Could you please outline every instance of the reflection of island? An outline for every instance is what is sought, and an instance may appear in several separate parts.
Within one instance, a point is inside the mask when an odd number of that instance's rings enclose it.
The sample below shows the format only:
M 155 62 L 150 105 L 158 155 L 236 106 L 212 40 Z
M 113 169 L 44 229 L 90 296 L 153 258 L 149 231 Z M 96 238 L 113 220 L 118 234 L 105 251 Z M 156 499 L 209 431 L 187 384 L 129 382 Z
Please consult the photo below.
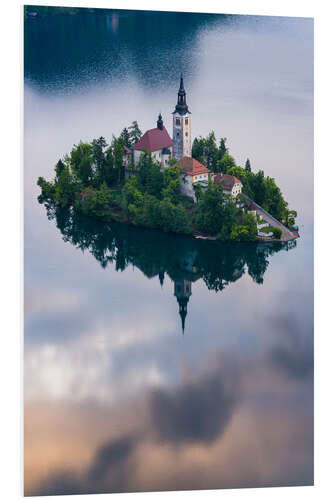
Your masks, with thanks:
M 106 224 L 83 216 L 70 210 L 63 210 L 48 204 L 47 211 L 49 219 L 55 219 L 57 227 L 61 231 L 64 240 L 83 250 L 88 250 L 99 261 L 104 269 L 111 262 L 117 271 L 122 271 L 129 265 L 133 265 L 142 271 L 145 276 L 150 279 L 157 277 L 162 287 L 166 273 L 174 283 L 174 294 L 177 299 L 183 332 L 184 332 L 189 300 L 192 294 L 192 284 L 201 278 L 209 290 L 221 291 L 229 284 L 238 280 L 246 271 L 257 284 L 263 283 L 263 277 L 269 263 L 268 257 L 281 250 L 290 250 L 296 246 L 296 240 L 285 243 L 277 242 L 269 244 L 242 243 L 236 244 L 223 244 L 217 241 L 196 240 L 190 237 L 178 236 L 120 224 Z

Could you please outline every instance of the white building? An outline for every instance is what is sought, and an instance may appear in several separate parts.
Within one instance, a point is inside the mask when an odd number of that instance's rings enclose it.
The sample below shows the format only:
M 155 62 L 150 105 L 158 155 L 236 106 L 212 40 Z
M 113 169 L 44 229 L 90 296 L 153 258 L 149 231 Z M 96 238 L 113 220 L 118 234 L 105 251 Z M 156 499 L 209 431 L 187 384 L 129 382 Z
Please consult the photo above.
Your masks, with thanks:
M 173 156 L 179 160 L 184 157 L 191 157 L 192 153 L 191 128 L 191 114 L 186 103 L 186 94 L 183 83 L 183 77 L 181 74 L 180 87 L 178 93 L 178 99 L 177 104 L 173 113 Z
M 213 174 L 213 180 L 214 184 L 223 186 L 223 191 L 225 194 L 229 194 L 235 197 L 236 196 L 242 192 L 242 186 L 243 188 L 241 181 L 236 177 L 228 174 L 218 173 L 217 174 Z
M 204 187 L 208 187 L 208 181 L 210 173 L 210 170 L 194 158 L 186 156 L 181 159 L 177 164 L 181 169 L 181 176 L 182 180 L 181 185 L 182 192 L 196 200 L 194 186 L 199 183 Z
M 133 158 L 134 166 L 138 164 L 141 155 L 144 150 L 148 150 L 156 160 L 160 162 L 163 167 L 168 166 L 168 163 L 172 155 L 172 147 L 173 145 L 172 140 L 163 124 L 161 113 L 158 118 L 158 119 L 156 128 L 148 130 L 133 147 Z

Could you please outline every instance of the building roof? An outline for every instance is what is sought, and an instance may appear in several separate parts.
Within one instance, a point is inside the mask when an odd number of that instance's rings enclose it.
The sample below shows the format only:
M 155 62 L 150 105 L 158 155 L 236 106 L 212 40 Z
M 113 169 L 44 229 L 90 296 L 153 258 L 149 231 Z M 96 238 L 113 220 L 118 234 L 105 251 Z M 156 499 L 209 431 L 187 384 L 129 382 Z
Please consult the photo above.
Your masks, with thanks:
M 235 184 L 240 183 L 242 182 L 236 177 L 228 174 L 219 173 L 214 176 L 214 184 L 222 184 L 224 189 L 227 191 L 231 191 Z
M 153 152 L 165 148 L 172 147 L 173 143 L 164 125 L 162 129 L 158 128 L 151 129 L 145 132 L 145 133 L 137 143 L 133 147 L 134 150 L 141 150 L 146 149 L 151 152 Z
M 183 157 L 176 165 L 181 167 L 183 173 L 194 176 L 194 175 L 210 173 L 210 170 L 198 161 L 195 159 L 191 157 Z

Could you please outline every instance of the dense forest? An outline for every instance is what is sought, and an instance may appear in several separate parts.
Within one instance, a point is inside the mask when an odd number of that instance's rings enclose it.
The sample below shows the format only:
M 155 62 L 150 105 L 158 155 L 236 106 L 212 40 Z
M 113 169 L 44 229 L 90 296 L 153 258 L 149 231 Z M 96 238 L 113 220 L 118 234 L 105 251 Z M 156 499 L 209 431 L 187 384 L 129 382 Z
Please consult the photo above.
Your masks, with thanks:
M 192 235 L 197 233 L 216 237 L 223 241 L 255 241 L 257 237 L 257 222 L 254 215 L 247 213 L 248 203 L 241 193 L 234 201 L 229 194 L 224 193 L 222 185 L 216 185 L 210 180 L 206 189 L 196 186 L 196 202 L 190 197 L 184 195 L 181 190 L 182 176 L 176 159 L 170 159 L 170 167 L 163 169 L 148 151 L 144 151 L 137 166 L 129 165 L 127 171 L 133 175 L 125 180 L 124 153 L 124 146 L 131 147 L 142 135 L 136 120 L 130 127 L 124 128 L 119 137 L 113 137 L 110 145 L 102 136 L 89 143 L 81 142 L 74 146 L 69 154 L 60 159 L 55 166 L 55 177 L 53 181 L 46 181 L 43 177 L 39 177 L 37 183 L 41 189 L 40 203 L 53 201 L 63 208 L 72 208 L 81 213 L 107 222 L 117 221 L 164 231 Z M 238 166 L 226 147 L 226 139 L 222 138 L 217 146 L 214 133 L 212 131 L 207 138 L 198 137 L 194 140 L 192 155 L 214 172 L 221 172 L 233 175 L 239 178 L 243 185 L 243 192 L 287 226 L 295 223 L 296 212 L 288 209 L 288 205 L 274 179 L 265 176 L 263 170 L 253 174 L 249 159 L 244 168 Z

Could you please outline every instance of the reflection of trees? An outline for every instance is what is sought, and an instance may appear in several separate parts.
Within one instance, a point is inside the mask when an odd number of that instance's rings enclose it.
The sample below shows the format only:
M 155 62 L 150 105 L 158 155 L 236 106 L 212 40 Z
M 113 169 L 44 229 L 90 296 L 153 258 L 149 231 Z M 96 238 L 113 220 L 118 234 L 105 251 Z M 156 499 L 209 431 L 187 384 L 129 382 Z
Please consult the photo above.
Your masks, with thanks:
M 116 270 L 123 270 L 130 264 L 140 269 L 149 279 L 157 275 L 162 284 L 166 272 L 173 282 L 184 280 L 192 282 L 202 278 L 209 290 L 221 291 L 230 283 L 237 281 L 247 270 L 249 274 L 256 283 L 263 283 L 263 277 L 269 263 L 269 256 L 281 250 L 289 250 L 296 246 L 296 241 L 285 243 L 257 244 L 252 243 L 244 244 L 239 243 L 225 244 L 215 241 L 196 240 L 189 237 L 178 236 L 120 224 L 107 224 L 85 217 L 70 210 L 63 210 L 50 205 L 47 208 L 48 217 L 55 220 L 64 240 L 83 250 L 88 250 L 101 264 L 104 269 L 112 262 Z

